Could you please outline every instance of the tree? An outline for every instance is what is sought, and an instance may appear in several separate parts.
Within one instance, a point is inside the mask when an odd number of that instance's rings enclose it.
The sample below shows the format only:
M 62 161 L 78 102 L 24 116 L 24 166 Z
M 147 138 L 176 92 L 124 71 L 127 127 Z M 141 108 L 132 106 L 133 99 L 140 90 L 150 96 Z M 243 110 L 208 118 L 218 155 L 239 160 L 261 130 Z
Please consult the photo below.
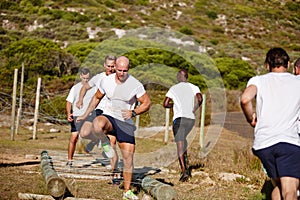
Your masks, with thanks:
M 41 39 L 26 38 L 12 43 L 6 48 L 0 52 L 0 58 L 1 62 L 0 67 L 0 75 L 1 79 L 8 83 L 12 82 L 14 68 L 20 69 L 23 62 L 25 65 L 25 69 L 24 79 L 25 81 L 31 78 L 35 78 L 39 76 L 47 75 L 60 77 L 65 74 L 71 74 L 72 72 L 77 70 L 80 64 L 72 55 L 60 49 L 60 47 L 55 43 L 51 41 L 46 39 Z
M 240 89 L 245 88 L 247 82 L 251 77 L 255 76 L 255 71 L 251 66 L 250 64 L 240 59 L 237 59 L 225 57 L 226 58 L 216 58 L 215 60 L 217 67 L 218 68 L 223 79 L 224 84 L 227 89 Z

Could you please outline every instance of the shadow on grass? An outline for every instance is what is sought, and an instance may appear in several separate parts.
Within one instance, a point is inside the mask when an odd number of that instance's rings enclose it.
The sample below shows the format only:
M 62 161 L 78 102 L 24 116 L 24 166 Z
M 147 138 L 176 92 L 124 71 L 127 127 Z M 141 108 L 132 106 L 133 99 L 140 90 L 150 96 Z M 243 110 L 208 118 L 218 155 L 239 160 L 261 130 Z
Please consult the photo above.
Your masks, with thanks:
M 35 165 L 40 164 L 40 161 L 26 161 L 28 162 L 14 163 L 0 163 L 0 167 L 13 167 L 20 166 L 31 165 Z

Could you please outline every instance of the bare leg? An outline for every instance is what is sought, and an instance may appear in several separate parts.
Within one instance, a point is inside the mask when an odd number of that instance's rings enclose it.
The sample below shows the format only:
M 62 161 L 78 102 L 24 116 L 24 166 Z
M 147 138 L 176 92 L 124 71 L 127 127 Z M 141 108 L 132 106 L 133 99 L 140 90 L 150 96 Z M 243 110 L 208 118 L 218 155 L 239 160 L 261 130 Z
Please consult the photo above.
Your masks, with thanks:
M 103 144 L 106 143 L 111 143 L 106 135 L 107 133 L 112 131 L 112 125 L 108 119 L 104 116 L 99 116 L 95 118 L 93 122 L 93 132 L 97 138 L 99 138 Z
M 297 191 L 299 187 L 299 179 L 291 177 L 281 177 L 280 179 L 281 187 L 282 191 L 281 191 L 283 199 L 286 200 L 297 200 Z
M 119 146 L 121 150 L 124 164 L 123 174 L 124 182 L 124 192 L 127 192 L 129 189 L 130 191 L 131 180 L 132 182 L 133 164 L 133 155 L 135 150 L 135 146 L 136 145 L 123 142 L 124 143 L 119 143 Z
M 110 143 L 112 147 L 113 148 L 115 153 L 114 152 L 114 157 L 110 159 L 110 163 L 112 168 L 112 172 L 115 172 L 113 171 L 118 169 L 118 159 L 119 161 L 118 155 L 116 149 L 116 137 L 112 135 L 108 135 L 109 139 L 110 139 Z
M 278 179 L 271 179 L 272 185 L 273 183 L 274 188 L 271 195 L 272 196 L 272 200 L 281 200 L 280 184 L 280 180 Z
M 184 142 L 182 141 L 178 141 L 177 143 L 176 141 L 177 149 L 177 154 L 180 166 L 182 172 L 185 171 L 187 166 L 186 165 L 184 158 L 184 152 L 185 154 L 184 147 Z
M 70 138 L 68 146 L 68 161 L 72 161 L 76 146 L 76 144 L 78 140 L 78 132 L 72 132 Z
M 183 172 L 188 169 L 188 168 L 187 164 L 188 165 L 187 161 L 188 163 L 187 154 L 187 142 L 185 141 L 178 141 L 177 143 L 176 141 L 177 149 L 177 154 L 179 162 L 182 172 Z
M 92 126 L 93 126 L 92 122 L 87 121 L 85 122 L 84 122 L 80 130 L 80 135 L 82 138 L 89 139 L 93 141 L 97 140 L 98 139 L 92 132 Z

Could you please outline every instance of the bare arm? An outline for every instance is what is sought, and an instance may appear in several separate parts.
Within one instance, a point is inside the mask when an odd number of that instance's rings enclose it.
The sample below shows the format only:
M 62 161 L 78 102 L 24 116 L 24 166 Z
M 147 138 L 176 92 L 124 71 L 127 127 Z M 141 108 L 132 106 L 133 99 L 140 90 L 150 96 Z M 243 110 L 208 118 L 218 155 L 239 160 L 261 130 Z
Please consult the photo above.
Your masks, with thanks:
M 140 106 L 139 106 L 136 108 L 134 110 L 137 115 L 139 115 L 149 110 L 151 105 L 151 102 L 149 97 L 147 93 L 145 93 L 145 94 L 141 96 L 138 100 L 140 102 Z M 123 110 L 122 113 L 123 118 L 127 120 L 128 119 L 129 119 L 133 117 L 132 111 L 130 110 Z
M 70 122 L 74 121 L 73 120 L 71 111 L 72 103 L 67 101 L 66 102 L 66 106 L 67 116 L 67 120 Z
M 171 98 L 167 97 L 166 97 L 164 101 L 163 106 L 166 108 L 172 108 L 173 107 L 173 103 L 171 102 Z
M 76 103 L 76 107 L 80 109 L 83 104 L 83 99 L 86 93 L 90 88 L 91 90 L 91 86 L 87 83 L 85 84 L 81 87 L 81 89 L 79 95 L 79 99 Z
M 198 108 L 202 105 L 203 98 L 201 93 L 197 93 L 196 96 L 197 100 L 197 104 L 195 104 L 195 106 L 193 110 L 194 114 Z
M 98 89 L 94 96 L 91 100 L 87 109 L 83 115 L 78 117 L 77 116 L 77 121 L 75 122 L 79 122 L 87 118 L 90 113 L 95 109 L 101 100 L 104 96 L 104 94 L 103 94 L 98 90 L 100 89 Z
M 253 111 L 253 108 L 252 101 L 255 97 L 257 93 L 257 89 L 256 86 L 252 85 L 251 85 L 246 88 L 241 97 L 241 102 L 240 100 L 241 107 L 245 116 L 247 121 L 249 122 L 252 127 L 255 127 L 256 123 L 256 115 Z

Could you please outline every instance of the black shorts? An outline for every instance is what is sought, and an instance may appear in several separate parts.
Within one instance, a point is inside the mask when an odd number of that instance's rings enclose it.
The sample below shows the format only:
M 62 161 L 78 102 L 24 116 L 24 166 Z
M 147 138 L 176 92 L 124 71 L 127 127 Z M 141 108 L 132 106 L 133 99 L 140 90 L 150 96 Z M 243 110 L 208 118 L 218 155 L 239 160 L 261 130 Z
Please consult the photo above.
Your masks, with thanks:
M 79 132 L 84 122 L 88 121 L 89 122 L 93 122 L 93 121 L 97 116 L 102 115 L 103 111 L 101 109 L 97 109 L 91 113 L 90 114 L 87 118 L 86 120 L 79 122 L 81 123 L 76 123 L 76 120 L 78 116 L 72 116 L 73 120 L 74 121 L 70 122 L 71 128 L 71 132 Z
M 135 144 L 134 130 L 135 132 L 136 128 L 134 125 L 121 121 L 110 116 L 104 114 L 104 115 L 111 123 L 113 127 L 113 131 L 107 134 L 115 136 L 118 142 L 123 142 L 133 144 Z
M 182 117 L 178 117 L 180 118 L 176 118 L 173 122 L 173 133 L 175 138 L 175 142 L 181 141 L 185 141 L 187 136 L 192 129 L 195 123 L 195 119 L 186 118 Z
M 261 161 L 267 173 L 270 178 L 278 178 L 286 176 L 289 177 L 300 178 L 300 147 L 292 144 L 286 143 L 281 142 L 266 148 L 257 150 L 252 149 L 254 155 L 256 155 Z

